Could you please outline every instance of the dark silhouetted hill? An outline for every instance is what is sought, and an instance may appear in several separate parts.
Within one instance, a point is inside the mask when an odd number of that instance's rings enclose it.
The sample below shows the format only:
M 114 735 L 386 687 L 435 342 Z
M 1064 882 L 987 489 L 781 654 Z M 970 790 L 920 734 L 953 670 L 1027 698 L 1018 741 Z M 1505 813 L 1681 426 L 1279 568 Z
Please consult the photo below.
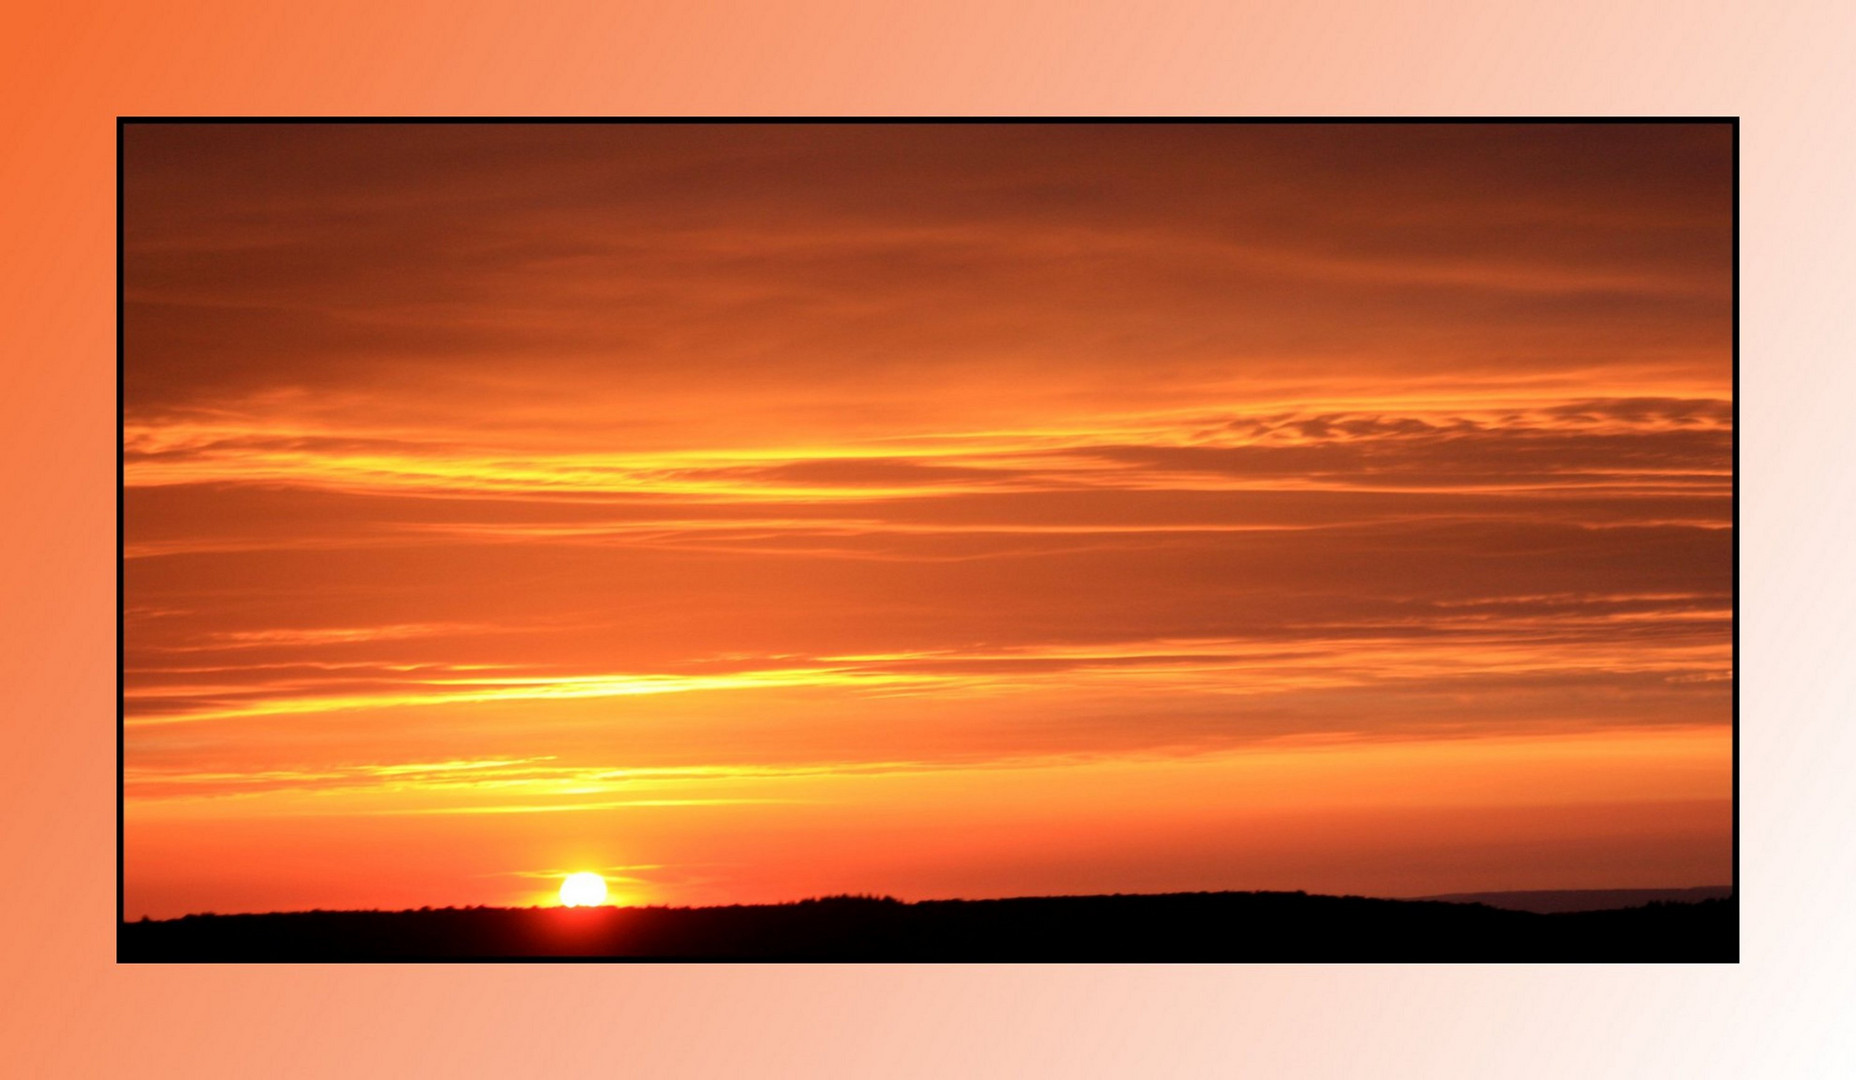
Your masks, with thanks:
M 1687 903 L 1732 897 L 1733 893 L 1731 886 L 1705 886 L 1701 887 L 1670 889 L 1543 890 L 1488 892 L 1437 895 L 1417 898 L 1462 903 L 1481 903 L 1493 907 L 1541 913 L 1592 911 L 1634 907 L 1656 902 Z
M 1619 910 L 1542 914 L 1473 904 L 1278 893 L 1226 892 L 903 902 L 885 898 L 835 897 L 788 904 L 697 908 L 479 908 L 193 916 L 123 924 L 119 958 L 132 962 L 323 962 L 593 958 L 645 960 L 948 962 L 1728 962 L 1737 960 L 1737 909 L 1734 899 L 1652 904 Z

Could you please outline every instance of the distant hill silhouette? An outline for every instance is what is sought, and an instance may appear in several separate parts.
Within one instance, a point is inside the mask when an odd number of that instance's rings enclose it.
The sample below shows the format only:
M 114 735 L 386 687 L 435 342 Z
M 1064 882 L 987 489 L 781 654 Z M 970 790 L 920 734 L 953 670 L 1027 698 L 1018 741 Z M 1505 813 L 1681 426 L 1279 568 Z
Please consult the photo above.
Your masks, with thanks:
M 904 902 L 887 898 L 833 897 L 787 904 L 696 908 L 477 908 L 191 916 L 123 924 L 118 958 L 128 962 L 304 962 L 545 959 L 951 962 L 1726 962 L 1737 961 L 1737 906 L 1731 898 L 1562 914 L 1540 914 L 1475 904 L 1280 893 L 1227 892 Z
M 1547 890 L 1510 891 L 1448 894 L 1422 897 L 1418 899 L 1465 903 L 1480 903 L 1499 908 L 1544 913 L 1595 911 L 1640 906 L 1655 902 L 1692 903 L 1704 900 L 1729 898 L 1734 894 L 1731 886 L 1705 886 L 1701 887 L 1670 889 Z

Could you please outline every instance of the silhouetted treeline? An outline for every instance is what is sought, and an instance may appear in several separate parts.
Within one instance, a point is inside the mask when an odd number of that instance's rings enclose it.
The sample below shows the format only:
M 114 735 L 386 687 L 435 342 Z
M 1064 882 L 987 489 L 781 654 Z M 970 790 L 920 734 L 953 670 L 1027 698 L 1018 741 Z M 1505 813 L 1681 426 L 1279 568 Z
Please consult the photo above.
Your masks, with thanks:
M 355 961 L 574 958 L 681 960 L 972 962 L 1731 962 L 1737 960 L 1737 906 L 1733 899 L 1544 915 L 1476 904 L 1274 893 L 1227 892 L 905 902 L 886 898 L 834 897 L 790 904 L 696 908 L 481 908 L 195 916 L 123 924 L 120 957 L 126 961 Z

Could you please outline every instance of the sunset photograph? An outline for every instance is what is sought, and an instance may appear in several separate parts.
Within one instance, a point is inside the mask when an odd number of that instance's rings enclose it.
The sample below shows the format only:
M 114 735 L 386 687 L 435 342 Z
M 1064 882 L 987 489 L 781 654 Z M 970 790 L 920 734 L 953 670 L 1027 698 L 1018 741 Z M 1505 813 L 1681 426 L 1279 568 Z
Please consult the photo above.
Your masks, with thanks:
M 1736 802 L 1736 129 L 1730 121 L 127 121 L 119 122 L 120 642 L 118 960 L 170 962 L 569 960 L 972 962 L 1734 962 L 1738 957 Z

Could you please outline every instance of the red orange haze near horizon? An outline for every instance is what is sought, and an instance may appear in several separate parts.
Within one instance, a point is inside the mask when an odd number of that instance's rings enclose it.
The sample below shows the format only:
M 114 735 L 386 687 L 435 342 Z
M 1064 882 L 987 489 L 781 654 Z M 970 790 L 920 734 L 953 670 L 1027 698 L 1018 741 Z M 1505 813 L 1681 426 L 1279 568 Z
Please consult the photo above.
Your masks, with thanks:
M 124 133 L 125 914 L 544 903 L 573 870 L 605 874 L 616 903 L 711 904 L 860 892 L 911 898 L 1252 889 L 1404 896 L 1501 889 L 1669 887 L 1728 883 L 1732 866 L 1732 131 L 1702 124 L 128 125 Z

